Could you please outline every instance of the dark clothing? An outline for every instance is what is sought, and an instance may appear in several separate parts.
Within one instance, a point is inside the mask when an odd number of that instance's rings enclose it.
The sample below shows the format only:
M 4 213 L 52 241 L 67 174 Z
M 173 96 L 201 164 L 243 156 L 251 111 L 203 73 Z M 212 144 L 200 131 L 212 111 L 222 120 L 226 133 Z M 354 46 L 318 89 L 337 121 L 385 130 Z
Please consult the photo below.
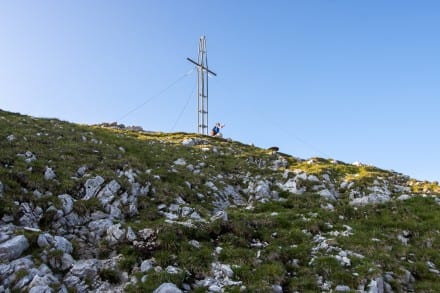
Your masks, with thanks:
M 216 126 L 212 129 L 212 136 L 213 136 L 217 135 L 220 131 L 220 128 Z

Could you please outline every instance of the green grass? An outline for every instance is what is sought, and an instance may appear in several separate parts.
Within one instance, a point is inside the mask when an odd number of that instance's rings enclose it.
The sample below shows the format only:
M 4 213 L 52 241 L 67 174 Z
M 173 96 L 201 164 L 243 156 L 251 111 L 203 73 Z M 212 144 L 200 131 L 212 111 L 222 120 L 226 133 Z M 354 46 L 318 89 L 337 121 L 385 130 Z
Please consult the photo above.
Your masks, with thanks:
M 429 292 L 438 285 L 439 277 L 429 271 L 426 262 L 430 261 L 440 268 L 440 223 L 440 206 L 430 197 L 416 196 L 406 201 L 392 201 L 385 204 L 354 207 L 349 204 L 348 191 L 340 189 L 340 200 L 333 202 L 334 211 L 322 209 L 329 202 L 309 190 L 316 184 L 306 179 L 299 183 L 307 187 L 307 192 L 301 195 L 293 195 L 276 186 L 276 182 L 284 182 L 283 171 L 267 169 L 277 157 L 265 150 L 237 142 L 185 133 L 149 133 L 73 124 L 53 119 L 36 119 L 0 110 L 0 180 L 4 186 L 3 195 L 0 199 L 0 217 L 6 214 L 15 216 L 15 224 L 19 218 L 18 205 L 27 201 L 46 210 L 51 206 L 59 208 L 61 204 L 58 195 L 67 193 L 75 199 L 74 212 L 85 217 L 103 208 L 97 198 L 82 200 L 86 180 L 99 174 L 107 183 L 115 179 L 122 186 L 118 194 L 131 193 L 131 183 L 123 176 L 118 178 L 118 171 L 134 170 L 136 182 L 142 185 L 151 184 L 149 194 L 137 198 L 139 215 L 127 216 L 128 206 L 120 206 L 125 216 L 120 220 L 125 228 L 129 226 L 137 231 L 148 227 L 158 231 L 158 248 L 146 254 L 135 250 L 130 243 L 123 243 L 113 248 L 102 240 L 97 247 L 97 254 L 104 259 L 115 250 L 123 256 L 115 270 L 101 270 L 100 275 L 102 279 L 118 283 L 118 269 L 129 273 L 145 259 L 154 258 L 158 266 L 178 265 L 184 272 L 173 276 L 164 272 L 148 272 L 146 282 L 129 288 L 127 292 L 151 292 L 163 282 L 169 281 L 179 286 L 184 282 L 192 282 L 211 274 L 211 262 L 218 261 L 232 266 L 235 274 L 233 280 L 242 281 L 248 292 L 269 292 L 273 284 L 281 284 L 286 291 L 313 292 L 320 291 L 316 284 L 317 274 L 334 284 L 344 284 L 354 288 L 366 278 L 375 278 L 390 270 L 396 273 L 396 280 L 391 285 L 396 292 L 402 290 L 399 280 L 407 269 L 416 279 L 415 292 Z M 284 200 L 279 202 L 254 203 L 251 210 L 234 207 L 227 208 L 229 221 L 199 223 L 193 228 L 165 223 L 163 215 L 157 209 L 158 204 L 174 204 L 178 196 L 205 218 L 209 218 L 213 211 L 212 200 L 216 193 L 205 185 L 209 181 L 220 189 L 229 184 L 240 189 L 246 201 L 248 196 L 242 191 L 249 186 L 249 178 L 268 181 Z M 312 158 L 310 162 L 282 155 L 288 162 L 287 171 L 300 170 L 321 179 L 327 173 L 337 190 L 343 181 L 353 182 L 356 189 L 363 193 L 377 181 L 386 180 L 410 187 L 413 194 L 440 195 L 440 188 L 437 182 L 418 181 L 370 166 L 357 166 L 320 158 Z M 343 267 L 334 257 L 334 252 L 317 251 L 313 264 L 311 253 L 314 235 L 324 235 L 331 246 L 361 254 L 364 258 L 350 257 L 351 267 Z M 39 250 L 36 240 L 38 233 L 23 231 L 31 245 L 27 252 L 35 256 Z M 39 223 L 42 229 L 50 231 L 54 213 L 45 212 Z M 192 173 L 184 166 L 176 166 L 172 163 L 181 157 L 199 170 L 199 174 Z M 187 138 L 202 139 L 204 144 L 192 147 L 182 147 L 181 142 Z M 345 231 L 344 224 L 353 227 L 352 236 L 331 236 L 330 231 Z M 45 166 L 51 167 L 58 176 L 53 180 L 44 180 Z M 28 163 L 19 155 L 31 151 L 38 159 Z M 411 236 L 406 246 L 397 238 L 404 231 L 409 231 Z M 77 169 L 87 165 L 87 175 L 78 179 Z M 189 244 L 189 240 L 198 240 L 202 247 L 196 248 Z M 5 137 L 13 133 L 16 139 L 8 143 Z M 35 189 L 44 195 L 40 199 L 32 195 Z M 219 255 L 212 254 L 217 246 L 223 247 Z M 227 292 L 238 292 L 239 287 L 230 287 Z M 263 247 L 252 247 L 257 242 L 265 243 Z M 217 147 L 217 153 L 203 149 Z M 205 292 L 202 287 L 194 292 Z

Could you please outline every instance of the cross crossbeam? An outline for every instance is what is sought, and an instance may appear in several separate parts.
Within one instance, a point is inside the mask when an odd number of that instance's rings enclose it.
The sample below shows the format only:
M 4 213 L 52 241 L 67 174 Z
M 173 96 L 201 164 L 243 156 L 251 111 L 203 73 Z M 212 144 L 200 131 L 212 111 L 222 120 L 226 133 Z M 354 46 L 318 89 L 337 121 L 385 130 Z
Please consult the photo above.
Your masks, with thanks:
M 207 55 L 206 44 L 206 40 L 205 36 L 202 36 L 199 41 L 198 63 L 190 58 L 187 58 L 188 61 L 196 65 L 198 74 L 197 79 L 197 83 L 198 91 L 197 95 L 198 99 L 198 110 L 197 108 L 198 118 L 197 126 L 198 128 L 198 133 L 208 135 L 208 72 L 214 76 L 217 74 L 208 69 Z

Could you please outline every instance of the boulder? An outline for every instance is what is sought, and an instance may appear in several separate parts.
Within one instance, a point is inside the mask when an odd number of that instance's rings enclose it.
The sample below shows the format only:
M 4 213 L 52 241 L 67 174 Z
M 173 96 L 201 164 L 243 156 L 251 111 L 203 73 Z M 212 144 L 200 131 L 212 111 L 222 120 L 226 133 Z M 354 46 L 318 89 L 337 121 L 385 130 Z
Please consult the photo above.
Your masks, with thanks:
M 299 187 L 298 185 L 297 178 L 300 176 L 296 176 L 298 177 L 288 179 L 284 184 L 279 184 L 279 187 L 285 191 L 287 191 L 296 194 L 301 194 L 305 192 L 307 188 L 303 187 Z
M 65 238 L 61 236 L 53 236 L 48 233 L 43 233 L 38 236 L 37 243 L 39 247 L 49 247 L 69 254 L 73 252 L 73 247 L 71 243 Z
M 61 236 L 54 236 L 54 247 L 55 249 L 63 251 L 64 253 L 71 254 L 73 251 L 73 247 L 71 243 L 65 238 Z
M 336 292 L 350 292 L 351 290 L 349 286 L 343 285 L 337 285 L 335 289 Z
M 28 248 L 29 248 L 29 243 L 27 239 L 24 235 L 18 235 L 20 236 L 16 236 L 11 239 L 4 242 L 0 244 L 0 261 L 4 262 L 13 260 L 19 258 L 24 251 Z
M 106 206 L 106 205 L 111 203 L 117 194 L 121 186 L 120 185 L 116 180 L 113 180 L 107 184 L 98 194 L 97 197 L 100 201 L 102 205 L 102 206 Z
M 272 287 L 273 293 L 283 293 L 283 291 L 282 286 L 278 285 L 272 285 Z
M 72 267 L 75 262 L 75 261 L 71 255 L 66 253 L 64 253 L 60 256 L 53 256 L 49 255 L 48 259 L 50 266 L 54 269 L 58 271 L 63 271 L 63 272 L 68 270 Z
M 158 288 L 153 291 L 153 293 L 182 293 L 182 292 L 175 284 L 171 283 L 162 283 Z
M 86 167 L 88 166 L 80 166 L 82 167 L 78 168 L 77 173 L 76 171 L 77 176 L 82 177 L 84 176 L 88 168 Z
M 72 275 L 77 277 L 82 280 L 90 279 L 94 279 L 97 275 L 100 268 L 98 260 L 94 259 L 89 259 L 85 260 L 80 260 L 74 263 L 68 274 L 68 275 Z
M 142 262 L 140 268 L 141 272 L 145 273 L 146 272 L 151 271 L 149 270 L 153 269 L 153 262 L 150 260 L 146 260 Z
M 320 196 L 325 198 L 329 200 L 336 200 L 336 196 L 330 191 L 328 189 L 324 189 L 318 192 L 320 193 L 318 193 Z
M 30 204 L 26 202 L 20 204 L 20 209 L 19 207 L 20 212 L 22 215 L 19 220 L 19 224 L 22 226 L 27 227 L 38 228 L 39 226 L 39 221 L 42 217 L 43 215 L 43 211 L 41 207 L 37 207 L 33 208 L 34 207 Z
M 95 220 L 91 222 L 88 224 L 88 228 L 92 231 L 95 232 L 96 235 L 100 237 L 101 236 L 106 232 L 109 227 L 113 225 L 112 221 L 108 219 L 98 219 L 100 220 Z
M 126 232 L 125 229 L 123 229 L 121 224 L 120 223 L 110 226 L 107 230 L 107 234 L 106 241 L 107 239 L 109 245 L 115 245 L 124 240 Z
M 63 282 L 67 287 L 71 288 L 75 288 L 76 292 L 88 292 L 88 286 L 86 285 L 84 280 L 81 280 L 78 276 L 67 274 L 63 280 Z
M 99 190 L 99 189 L 104 182 L 104 180 L 101 176 L 97 176 L 94 178 L 88 179 L 85 184 L 84 186 L 86 194 L 85 195 L 82 199 L 87 200 L 95 196 Z
M 47 180 L 52 180 L 52 179 L 56 178 L 56 175 L 52 168 L 51 168 L 47 166 L 46 167 L 44 175 L 44 179 Z
M 8 135 L 6 139 L 7 139 L 8 142 L 11 142 L 15 140 L 16 139 L 14 135 L 12 134 L 10 135 Z
M 184 166 L 186 165 L 186 161 L 182 158 L 180 158 L 176 160 L 172 163 L 176 165 Z
M 47 285 L 41 285 L 43 286 L 38 286 L 32 287 L 29 291 L 29 293 L 52 293 L 53 290 Z
M 220 210 L 222 211 L 219 211 L 210 218 L 211 222 L 213 222 L 217 220 L 229 221 L 228 220 L 228 215 L 226 211 Z
M 190 147 L 194 146 L 196 143 L 194 139 L 190 138 L 183 140 L 182 143 L 183 146 Z
M 58 198 L 62 201 L 63 205 L 62 204 L 62 209 L 64 213 L 64 215 L 66 215 L 72 212 L 73 208 L 74 202 L 73 198 L 69 195 L 67 194 L 63 194 L 58 196 Z
M 131 227 L 129 227 L 127 228 L 126 239 L 131 242 L 135 240 L 136 240 L 137 237 L 134 231 Z
M 166 268 L 166 272 L 169 274 L 177 274 L 183 271 L 179 268 L 173 266 L 169 266 Z

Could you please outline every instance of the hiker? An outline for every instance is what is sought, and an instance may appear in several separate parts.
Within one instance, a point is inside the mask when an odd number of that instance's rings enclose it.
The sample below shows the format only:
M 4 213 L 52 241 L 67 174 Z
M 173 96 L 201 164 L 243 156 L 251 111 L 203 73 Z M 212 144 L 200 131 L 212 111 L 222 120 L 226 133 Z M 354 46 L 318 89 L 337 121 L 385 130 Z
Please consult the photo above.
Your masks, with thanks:
M 219 136 L 221 137 L 220 129 L 224 127 L 226 125 L 222 125 L 218 122 L 217 122 L 211 131 L 211 136 Z

